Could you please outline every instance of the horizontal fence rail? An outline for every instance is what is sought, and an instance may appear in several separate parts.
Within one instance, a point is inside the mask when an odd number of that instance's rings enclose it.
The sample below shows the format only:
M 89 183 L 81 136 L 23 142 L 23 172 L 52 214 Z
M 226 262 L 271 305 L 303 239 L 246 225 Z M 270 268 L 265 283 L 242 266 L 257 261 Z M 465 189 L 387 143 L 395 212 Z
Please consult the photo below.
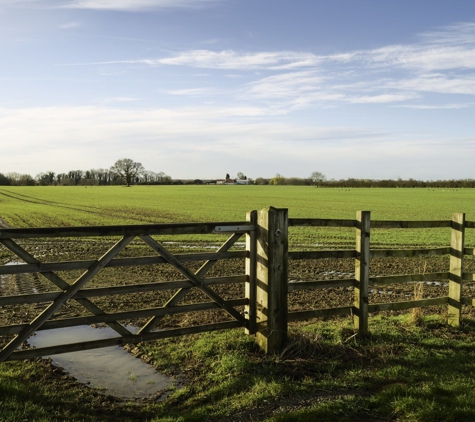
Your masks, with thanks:
M 50 238 L 79 237 L 126 236 L 161 235 L 196 234 L 228 233 L 230 232 L 237 233 L 245 233 L 256 229 L 247 222 L 215 222 L 211 223 L 186 223 L 134 225 L 104 226 L 69 227 L 24 229 L 0 229 L 0 239 Z
M 245 221 L 229 222 L 163 224 L 122 226 L 68 227 L 28 229 L 0 229 L 0 243 L 18 258 L 14 265 L 0 265 L 0 277 L 11 277 L 26 274 L 42 276 L 54 285 L 54 291 L 0 296 L 0 307 L 34 304 L 47 307 L 29 322 L 0 326 L 0 336 L 14 337 L 0 350 L 0 361 L 22 359 L 116 345 L 130 344 L 196 333 L 241 327 L 255 338 L 265 352 L 278 351 L 285 345 L 288 321 L 338 316 L 352 316 L 356 333 L 364 336 L 368 331 L 368 315 L 375 312 L 397 311 L 430 306 L 448 306 L 448 324 L 460 325 L 462 306 L 475 306 L 475 298 L 462 296 L 463 282 L 475 282 L 475 274 L 464 270 L 464 256 L 475 256 L 475 248 L 465 247 L 465 230 L 475 228 L 475 222 L 466 221 L 465 214 L 454 214 L 451 220 L 431 221 L 405 221 L 371 220 L 370 211 L 359 211 L 355 219 L 288 218 L 288 210 L 271 208 L 249 212 Z M 43 262 L 26 250 L 29 244 L 44 238 L 84 238 L 120 238 L 104 255 L 96 259 Z M 17 350 L 36 331 L 102 323 L 109 325 L 118 335 L 114 338 L 34 349 Z M 450 229 L 451 244 L 428 248 L 372 248 L 370 244 L 371 230 L 402 229 L 434 229 Z M 289 230 L 296 227 L 354 228 L 356 241 L 354 249 L 298 250 L 289 251 Z M 102 287 L 87 287 L 88 283 L 103 269 L 147 266 L 169 264 L 185 278 L 177 280 L 142 282 Z M 448 271 L 417 274 L 370 276 L 371 259 L 410 258 L 423 256 L 448 256 Z M 299 281 L 289 279 L 288 261 L 325 260 L 353 259 L 355 264 L 354 276 L 349 278 Z M 448 295 L 441 297 L 372 304 L 369 299 L 372 288 L 423 283 L 437 280 L 448 287 Z M 288 293 L 320 289 L 344 289 L 353 293 L 353 302 L 346 306 L 288 311 Z M 103 297 L 166 291 L 172 291 L 172 297 L 162 306 L 110 312 L 100 309 L 92 300 Z M 229 236 L 216 252 L 172 253 L 155 237 L 192 234 Z M 201 312 L 217 309 L 222 311 L 232 320 L 194 326 L 153 331 L 164 317 L 192 312 Z M 216 263 L 228 260 L 243 261 L 243 273 L 218 276 L 206 276 Z M 74 301 L 86 309 L 89 315 L 55 319 L 51 317 L 68 301 Z M 148 246 L 156 255 L 132 257 L 117 256 L 133 242 Z M 226 299 L 215 291 L 215 287 L 227 288 L 231 285 L 242 286 L 243 297 Z M 208 298 L 206 302 L 180 303 L 193 288 Z M 118 321 L 146 319 L 136 335 Z M 61 275 L 70 271 L 82 272 L 74 282 L 66 282 Z M 245 235 L 245 250 L 230 250 Z M 191 271 L 186 265 L 195 262 L 203 263 L 197 271 Z
M 289 219 L 289 227 L 355 227 L 357 232 L 357 242 L 355 250 L 292 251 L 288 253 L 289 260 L 305 260 L 355 258 L 355 278 L 336 280 L 325 280 L 289 282 L 289 292 L 296 291 L 331 288 L 344 288 L 353 287 L 355 291 L 355 301 L 353 306 L 293 312 L 289 316 L 289 320 L 295 321 L 308 318 L 354 314 L 355 328 L 360 334 L 366 334 L 368 314 L 373 312 L 405 310 L 415 308 L 445 305 L 449 305 L 449 323 L 456 326 L 460 324 L 461 305 L 475 306 L 475 298 L 461 298 L 461 289 L 462 281 L 475 281 L 475 274 L 462 271 L 463 255 L 475 256 L 475 248 L 464 248 L 465 228 L 475 228 L 475 222 L 465 221 L 465 214 L 454 214 L 452 220 L 428 221 L 405 221 L 371 220 L 369 212 L 360 212 L 355 220 L 317 219 L 303 219 L 293 218 Z M 429 228 L 450 228 L 452 232 L 451 246 L 433 248 L 399 249 L 370 249 L 369 232 L 374 229 L 427 229 Z M 435 273 L 416 274 L 369 277 L 370 258 L 409 258 L 423 256 L 441 256 L 450 255 L 450 271 Z M 368 298 L 369 287 L 425 282 L 427 280 L 447 280 L 449 287 L 449 295 L 444 297 L 395 302 L 370 304 Z

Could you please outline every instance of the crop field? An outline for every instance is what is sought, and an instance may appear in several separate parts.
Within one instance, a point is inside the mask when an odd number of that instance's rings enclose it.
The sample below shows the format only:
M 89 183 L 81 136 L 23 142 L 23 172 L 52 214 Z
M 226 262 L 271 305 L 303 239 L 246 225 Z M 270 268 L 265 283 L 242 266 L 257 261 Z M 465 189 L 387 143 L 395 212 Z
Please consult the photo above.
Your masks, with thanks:
M 446 306 L 418 309 L 421 313 L 391 311 L 377 314 L 370 319 L 371 340 L 359 344 L 354 337 L 350 318 L 318 319 L 289 325 L 290 342 L 282 354 L 267 357 L 257 351 L 253 339 L 236 330 L 141 343 L 133 352 L 150 360 L 159 371 L 174 373 L 177 367 L 185 376 L 188 384 L 163 402 L 154 397 L 138 406 L 103 394 L 78 383 L 44 360 L 0 363 L 0 404 L 9 420 L 51 420 L 51 415 L 70 420 L 233 421 L 264 420 L 268 421 L 355 420 L 448 421 L 473 420 L 475 413 L 473 402 L 473 351 L 475 329 L 472 307 L 464 307 L 464 324 L 460 331 L 446 326 Z M 475 190 L 413 189 L 328 189 L 287 186 L 136 186 L 128 187 L 0 187 L 0 224 L 11 228 L 201 222 L 244 221 L 246 212 L 270 207 L 288 208 L 290 218 L 354 219 L 357 210 L 371 210 L 373 220 L 449 220 L 453 212 L 466 212 L 468 221 L 475 221 Z M 104 238 L 81 238 L 77 239 L 37 239 L 18 242 L 42 262 L 98 259 L 115 240 Z M 86 287 L 99 287 L 178 280 L 183 277 L 167 264 L 103 269 Z M 412 248 L 450 245 L 450 228 L 410 230 L 371 230 L 372 247 Z M 310 250 L 355 247 L 355 229 L 290 227 L 290 250 Z M 354 259 L 289 261 L 289 282 L 341 279 L 354 277 Z M 370 268 L 371 276 L 449 271 L 449 255 L 408 258 L 372 258 Z M 290 311 L 349 306 L 354 300 L 353 287 L 292 291 L 288 295 Z M 156 291 L 94 298 L 94 303 L 106 313 L 161 307 L 171 298 L 172 291 Z M 28 277 L 11 276 L 0 278 L 0 295 L 16 295 L 56 291 L 55 286 L 36 274 Z M 160 236 L 172 253 L 207 251 L 223 243 L 224 235 Z M 169 315 L 161 321 L 160 328 L 176 328 L 228 320 L 228 316 L 218 309 L 180 315 Z M 0 325 L 27 323 L 48 304 L 39 303 L 0 307 Z M 371 289 L 369 303 L 398 302 L 416 298 L 415 286 L 411 284 Z M 207 276 L 216 277 L 244 273 L 244 259 L 220 260 Z M 417 294 L 424 299 L 448 295 L 447 283 L 436 283 L 428 279 Z M 213 287 L 225 300 L 243 297 L 243 282 Z M 52 319 L 85 316 L 84 308 L 69 300 Z M 155 253 L 137 240 L 124 250 L 124 257 L 148 256 Z M 207 299 L 192 289 L 181 304 L 199 303 Z M 13 254 L 0 244 L 0 265 L 15 261 Z M 69 283 L 74 282 L 80 271 L 58 272 Z M 467 230 L 466 246 L 475 246 L 475 230 Z M 465 269 L 475 272 L 474 257 L 466 257 Z M 472 286 L 464 285 L 464 297 L 473 296 Z M 194 272 L 203 262 L 186 263 Z M 122 321 L 141 326 L 146 320 Z M 241 241 L 233 248 L 244 249 Z
M 442 189 L 328 189 L 305 186 L 135 186 L 130 188 L 120 187 L 0 187 L 0 219 L 11 228 L 66 226 L 228 221 L 243 221 L 247 211 L 270 207 L 289 208 L 289 218 L 319 218 L 354 219 L 357 210 L 370 210 L 374 220 L 449 220 L 453 212 L 466 212 L 468 220 L 475 220 L 475 211 L 471 214 L 475 204 L 475 190 L 469 189 L 448 190 Z M 376 245 L 447 245 L 450 239 L 449 229 L 432 229 L 428 230 L 375 230 L 372 234 L 372 243 Z M 308 229 L 292 228 L 290 242 L 299 248 L 341 245 L 352 247 L 354 243 L 354 229 Z M 475 246 L 475 233 L 468 231 L 466 241 L 468 246 Z M 204 239 L 187 238 L 188 241 Z

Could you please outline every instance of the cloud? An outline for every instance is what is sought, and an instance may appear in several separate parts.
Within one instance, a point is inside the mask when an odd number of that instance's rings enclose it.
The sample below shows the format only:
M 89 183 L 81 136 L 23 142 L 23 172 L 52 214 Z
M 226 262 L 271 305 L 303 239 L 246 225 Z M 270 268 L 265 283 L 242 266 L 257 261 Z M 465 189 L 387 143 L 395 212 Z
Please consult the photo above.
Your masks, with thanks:
M 63 29 L 72 29 L 77 28 L 82 26 L 81 23 L 77 22 L 71 22 L 64 24 L 60 25 L 60 28 Z
M 88 9 L 97 10 L 108 10 L 130 12 L 138 12 L 154 10 L 178 8 L 200 8 L 223 0 L 63 0 L 59 1 L 55 0 L 0 0 L 0 5 L 28 8 L 30 7 L 41 8 Z
M 293 72 L 280 74 L 264 78 L 258 81 L 247 84 L 249 88 L 247 94 L 256 98 L 283 98 L 311 92 L 321 88 L 324 84 L 326 78 L 322 77 L 316 71 L 303 71 L 299 72 Z
M 190 88 L 188 89 L 182 89 L 165 91 L 166 93 L 171 95 L 186 96 L 206 95 L 215 94 L 218 92 L 210 88 Z
M 178 8 L 195 8 L 204 6 L 216 2 L 216 0 L 74 0 L 68 2 L 61 6 L 65 8 L 91 9 L 100 10 L 133 11 L 144 11 L 157 9 Z
M 236 70 L 275 69 L 287 69 L 310 66 L 315 66 L 318 62 L 318 57 L 310 53 L 290 52 L 286 51 L 282 52 L 271 52 L 241 53 L 230 50 L 226 50 L 218 52 L 207 50 L 192 50 L 192 51 L 180 53 L 173 57 L 156 60 L 155 64 L 187 66 L 201 68 Z
M 422 34 L 413 44 L 399 45 L 389 45 L 374 49 L 349 51 L 337 54 L 319 55 L 306 51 L 268 51 L 246 52 L 229 49 L 225 50 L 196 49 L 173 53 L 167 57 L 90 63 L 83 63 L 79 65 L 105 65 L 116 66 L 141 65 L 149 67 L 174 66 L 221 71 L 226 71 L 224 76 L 234 80 L 234 86 L 226 91 L 239 100 L 264 102 L 267 107 L 277 113 L 288 112 L 315 104 L 324 107 L 341 104 L 382 104 L 405 103 L 410 106 L 412 100 L 423 98 L 425 93 L 435 93 L 449 95 L 475 95 L 475 23 L 460 23 Z M 175 95 L 205 96 L 214 91 L 212 86 L 205 88 L 201 87 L 171 89 L 167 93 Z M 246 83 L 241 83 L 237 77 L 246 75 Z
M 384 83 L 385 88 L 399 89 L 449 94 L 458 94 L 475 95 L 475 75 L 446 75 L 438 73 L 436 74 L 422 74 L 410 79 L 403 79 L 396 81 L 389 81 Z
M 475 105 L 474 103 L 468 103 L 464 104 L 447 104 L 435 105 L 423 104 L 417 105 L 413 104 L 405 105 L 398 105 L 394 107 L 400 107 L 425 110 L 436 110 L 440 109 L 444 110 L 451 109 L 461 109 L 465 108 L 472 107 Z
M 410 94 L 379 94 L 381 95 L 366 96 L 352 97 L 344 99 L 350 103 L 361 104 L 377 104 L 397 102 L 406 101 L 414 98 L 417 96 Z
M 138 101 L 139 99 L 140 98 L 130 97 L 108 97 L 103 100 L 103 102 L 108 103 L 112 103 L 117 102 L 115 103 L 129 102 Z

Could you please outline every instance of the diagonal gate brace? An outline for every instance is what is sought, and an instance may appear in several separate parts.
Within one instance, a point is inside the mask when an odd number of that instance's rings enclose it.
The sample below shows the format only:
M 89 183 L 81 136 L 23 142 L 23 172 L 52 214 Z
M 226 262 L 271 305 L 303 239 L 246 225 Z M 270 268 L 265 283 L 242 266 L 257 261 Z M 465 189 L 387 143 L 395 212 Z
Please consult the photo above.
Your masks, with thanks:
M 66 301 L 70 299 L 91 279 L 101 270 L 122 250 L 133 240 L 135 236 L 126 236 L 118 242 L 107 252 L 80 277 L 60 295 L 39 315 L 28 325 L 13 339 L 8 343 L 0 353 L 0 362 L 2 362 L 7 358 L 34 332 L 58 310 Z
M 0 242 L 28 264 L 37 264 L 41 265 L 41 262 L 39 261 L 13 241 L 8 239 L 4 240 L 0 240 Z M 65 291 L 71 286 L 54 272 L 41 272 L 42 275 L 62 290 Z M 94 315 L 104 315 L 107 314 L 96 305 L 87 298 L 77 298 L 76 301 Z M 124 336 L 133 334 L 131 332 L 119 323 L 115 321 L 107 322 L 107 325 L 119 334 Z
M 167 301 L 163 307 L 164 308 L 173 306 L 177 303 L 184 298 L 191 288 L 181 288 Z M 148 321 L 139 331 L 137 334 L 149 333 L 163 318 L 163 316 L 155 316 Z M 209 260 L 204 263 L 195 273 L 196 277 L 200 278 L 204 277 L 207 272 L 218 262 L 218 259 L 214 260 Z M 217 252 L 225 252 L 229 250 L 242 235 L 242 233 L 235 233 L 219 248 Z
M 149 236 L 140 236 L 140 238 L 165 259 L 169 263 L 184 275 L 197 287 L 202 291 L 223 309 L 245 327 L 248 325 L 248 321 L 236 310 L 211 289 L 197 276 L 180 262 L 169 252 L 165 248 L 152 238 Z

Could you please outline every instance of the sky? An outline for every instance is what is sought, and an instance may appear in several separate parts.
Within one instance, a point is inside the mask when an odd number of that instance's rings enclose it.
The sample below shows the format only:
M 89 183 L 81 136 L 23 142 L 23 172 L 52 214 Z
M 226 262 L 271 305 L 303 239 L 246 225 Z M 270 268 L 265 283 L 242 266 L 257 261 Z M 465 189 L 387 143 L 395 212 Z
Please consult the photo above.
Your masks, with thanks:
M 152 171 L 164 172 L 175 179 L 220 178 L 242 172 L 250 178 L 282 176 L 307 178 L 316 170 L 330 179 L 362 178 L 379 179 L 414 178 L 424 180 L 475 178 L 475 1 L 469 0 L 51 0 L 0 0 L 0 173 L 18 172 L 30 174 L 108 168 L 121 158 L 130 158 Z

